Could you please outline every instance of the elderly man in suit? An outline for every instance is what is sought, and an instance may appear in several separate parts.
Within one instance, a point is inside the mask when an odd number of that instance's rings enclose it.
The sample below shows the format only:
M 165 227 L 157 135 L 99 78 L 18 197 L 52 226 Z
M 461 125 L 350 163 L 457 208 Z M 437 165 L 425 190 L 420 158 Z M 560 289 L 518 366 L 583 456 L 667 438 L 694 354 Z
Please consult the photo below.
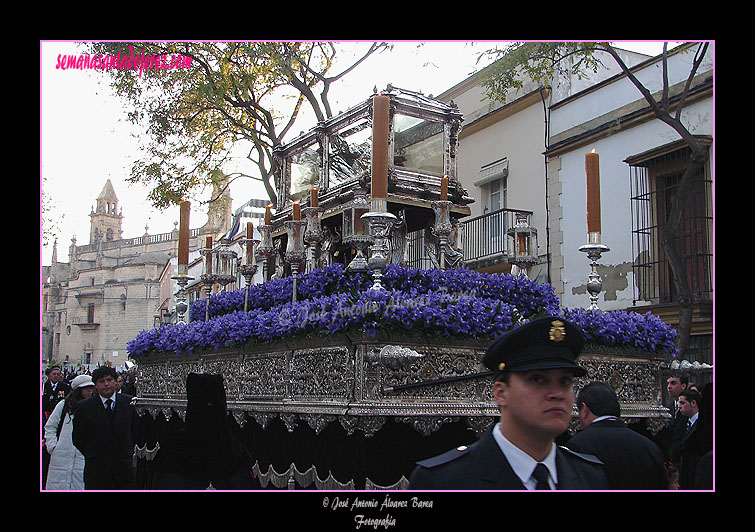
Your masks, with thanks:
M 91 397 L 79 403 L 73 426 L 73 444 L 85 456 L 84 478 L 85 490 L 126 490 L 135 488 L 135 471 L 132 461 L 137 421 L 135 408 L 131 404 L 132 396 L 117 392 L 117 374 L 112 367 L 99 367 L 92 374 L 96 393 Z
M 52 366 L 46 370 L 47 382 L 46 380 L 43 386 L 42 404 L 44 417 L 43 423 L 48 419 L 58 402 L 64 399 L 71 391 L 71 387 L 65 380 L 62 372 L 59 366 Z
M 494 372 L 493 396 L 500 409 L 500 422 L 495 424 L 473 445 L 460 447 L 436 457 L 419 462 L 410 479 L 409 490 L 519 490 L 528 489 L 597 490 L 609 488 L 601 462 L 593 456 L 580 454 L 556 445 L 554 439 L 567 429 L 571 419 L 574 401 L 573 378 L 587 373 L 575 362 L 583 346 L 583 335 L 579 328 L 563 319 L 550 317 L 535 320 L 511 330 L 492 343 L 483 358 L 483 364 Z
M 595 381 L 588 384 L 579 391 L 576 403 L 579 410 L 579 422 L 582 430 L 573 436 L 565 445 L 575 451 L 595 455 L 604 463 L 609 485 L 612 490 L 666 490 L 668 485 L 663 453 L 658 446 L 647 437 L 632 430 L 620 418 L 620 404 L 616 393 L 610 385 L 604 382 Z

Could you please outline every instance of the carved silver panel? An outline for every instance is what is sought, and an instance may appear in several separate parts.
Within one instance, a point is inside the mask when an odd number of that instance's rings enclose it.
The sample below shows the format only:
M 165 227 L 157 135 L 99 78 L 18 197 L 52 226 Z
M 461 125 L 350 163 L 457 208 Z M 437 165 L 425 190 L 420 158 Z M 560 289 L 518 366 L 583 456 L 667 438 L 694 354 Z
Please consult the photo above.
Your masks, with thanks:
M 264 348 L 253 348 L 185 357 L 170 354 L 146 356 L 140 362 L 139 396 L 134 400 L 139 413 L 169 419 L 174 414 L 185 417 L 185 379 L 190 372 L 209 372 L 223 375 L 227 391 L 229 410 L 241 427 L 251 418 L 265 429 L 272 419 L 279 416 L 290 432 L 302 422 L 319 434 L 330 423 L 338 421 L 349 434 L 360 431 L 369 436 L 379 430 L 389 417 L 407 423 L 423 434 L 429 435 L 446 423 L 461 421 L 479 436 L 498 416 L 498 408 L 492 398 L 492 378 L 480 363 L 484 348 L 452 342 L 377 342 L 362 338 L 333 337 Z M 656 420 L 649 423 L 649 428 L 660 427 L 669 413 L 661 403 L 661 378 L 657 359 L 650 355 L 645 357 L 608 350 L 604 352 L 589 351 L 579 361 L 588 371 L 588 375 L 575 381 L 576 390 L 593 379 L 609 382 L 616 390 L 622 405 L 622 415 L 629 418 Z
M 333 398 L 349 399 L 353 390 L 354 372 L 353 358 L 348 347 L 329 347 L 327 348 L 305 349 L 295 351 L 292 358 L 290 376 L 292 398 L 315 398 L 325 400 Z
M 380 367 L 380 400 L 385 401 L 404 401 L 475 402 L 492 402 L 490 378 L 469 377 L 488 371 L 480 363 L 482 353 L 478 350 L 452 347 L 426 346 L 416 349 L 423 356 L 415 358 L 400 368 Z M 388 394 L 384 390 L 391 390 Z
M 272 400 L 285 398 L 287 392 L 286 388 L 288 369 L 288 361 L 285 352 L 272 352 L 263 356 L 246 356 L 239 368 L 238 382 L 240 386 L 239 397 L 246 399 L 260 398 Z
M 578 379 L 574 386 L 578 389 L 589 382 L 597 380 L 609 383 L 617 393 L 620 403 L 629 404 L 646 405 L 649 413 L 657 407 L 662 405 L 661 379 L 657 360 L 624 357 L 588 355 L 580 360 L 580 364 L 587 369 L 588 373 L 585 377 Z

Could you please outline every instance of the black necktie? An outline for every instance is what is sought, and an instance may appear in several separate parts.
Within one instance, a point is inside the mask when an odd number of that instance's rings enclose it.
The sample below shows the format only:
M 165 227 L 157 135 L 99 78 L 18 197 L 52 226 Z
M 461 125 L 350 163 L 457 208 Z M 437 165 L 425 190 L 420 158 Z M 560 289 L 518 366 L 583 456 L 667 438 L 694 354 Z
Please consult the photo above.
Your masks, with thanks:
M 113 416 L 114 410 L 112 406 L 113 402 L 113 400 L 108 398 L 105 402 L 107 414 L 109 419 L 112 420 Z
M 531 476 L 537 480 L 536 490 L 551 490 L 550 485 L 548 482 L 549 475 L 547 467 L 542 463 L 538 463 Z

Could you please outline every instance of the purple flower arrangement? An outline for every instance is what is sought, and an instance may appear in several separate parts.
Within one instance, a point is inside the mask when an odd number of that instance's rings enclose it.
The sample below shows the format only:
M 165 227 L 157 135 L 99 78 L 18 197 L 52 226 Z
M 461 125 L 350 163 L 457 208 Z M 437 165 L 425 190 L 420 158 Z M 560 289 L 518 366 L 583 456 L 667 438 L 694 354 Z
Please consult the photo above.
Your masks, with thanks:
M 675 342 L 677 334 L 675 330 L 656 316 L 648 312 L 644 314 L 626 311 L 616 311 L 602 312 L 579 308 L 577 309 L 564 309 L 562 314 L 564 318 L 579 326 L 582 330 L 586 342 L 610 346 L 622 346 L 633 347 L 641 351 L 659 351 L 675 357 L 679 354 Z
M 438 291 L 473 294 L 478 297 L 500 299 L 518 307 L 522 316 L 558 312 L 559 301 L 550 285 L 540 284 L 521 276 L 482 273 L 463 268 L 447 270 L 430 269 L 426 270 L 390 265 L 384 271 L 382 283 L 386 289 L 414 295 Z M 337 263 L 324 268 L 314 270 L 297 278 L 297 298 L 303 300 L 336 294 L 348 294 L 356 296 L 369 290 L 373 279 L 366 273 L 347 271 L 343 265 Z M 293 288 L 292 277 L 286 277 L 248 287 L 248 309 L 259 308 L 268 309 L 291 301 Z M 212 294 L 209 299 L 209 318 L 244 309 L 245 289 Z M 193 303 L 190 310 L 191 321 L 205 319 L 207 299 L 202 299 Z
M 404 331 L 430 331 L 433 335 L 446 336 L 469 335 L 479 337 L 491 337 L 499 335 L 511 327 L 519 312 L 514 306 L 497 299 L 433 291 L 415 295 L 394 291 L 375 291 L 369 290 L 356 296 L 340 293 L 266 308 L 256 308 L 245 312 L 236 310 L 205 321 L 193 321 L 185 325 L 165 325 L 154 329 L 142 331 L 126 346 L 130 354 L 137 355 L 152 351 L 192 352 L 196 349 L 228 347 L 241 344 L 265 342 L 302 335 L 331 335 L 356 328 L 373 338 L 379 330 Z
M 297 290 L 298 302 L 292 303 L 292 278 L 281 278 L 248 287 L 248 311 L 244 312 L 245 289 L 211 295 L 209 299 L 209 319 L 205 321 L 207 298 L 191 304 L 189 324 L 169 325 L 142 331 L 126 347 L 131 355 L 169 351 L 180 353 L 268 342 L 288 338 L 332 335 L 349 331 L 375 337 L 379 331 L 386 333 L 422 334 L 426 337 L 468 337 L 491 339 L 522 322 L 535 317 L 561 314 L 558 299 L 551 285 L 537 283 L 525 277 L 505 274 L 486 274 L 467 269 L 435 270 L 412 269 L 392 265 L 385 268 L 382 280 L 385 291 L 371 290 L 372 278 L 367 274 L 348 271 L 339 263 L 299 276 Z M 673 350 L 674 331 L 655 316 L 623 312 L 596 312 L 579 309 L 563 311 L 564 317 L 582 326 L 587 341 L 610 345 L 630 345 L 643 350 Z

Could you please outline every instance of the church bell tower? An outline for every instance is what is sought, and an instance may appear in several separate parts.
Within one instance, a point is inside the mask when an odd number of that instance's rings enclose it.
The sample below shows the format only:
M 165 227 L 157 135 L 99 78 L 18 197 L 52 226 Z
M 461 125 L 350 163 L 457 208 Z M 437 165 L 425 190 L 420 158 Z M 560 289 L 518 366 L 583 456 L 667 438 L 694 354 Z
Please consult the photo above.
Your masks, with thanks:
M 90 228 L 90 244 L 94 244 L 99 237 L 104 241 L 110 241 L 122 238 L 122 212 L 118 208 L 118 200 L 109 178 L 96 201 L 96 210 L 93 210 L 90 214 L 91 223 Z

